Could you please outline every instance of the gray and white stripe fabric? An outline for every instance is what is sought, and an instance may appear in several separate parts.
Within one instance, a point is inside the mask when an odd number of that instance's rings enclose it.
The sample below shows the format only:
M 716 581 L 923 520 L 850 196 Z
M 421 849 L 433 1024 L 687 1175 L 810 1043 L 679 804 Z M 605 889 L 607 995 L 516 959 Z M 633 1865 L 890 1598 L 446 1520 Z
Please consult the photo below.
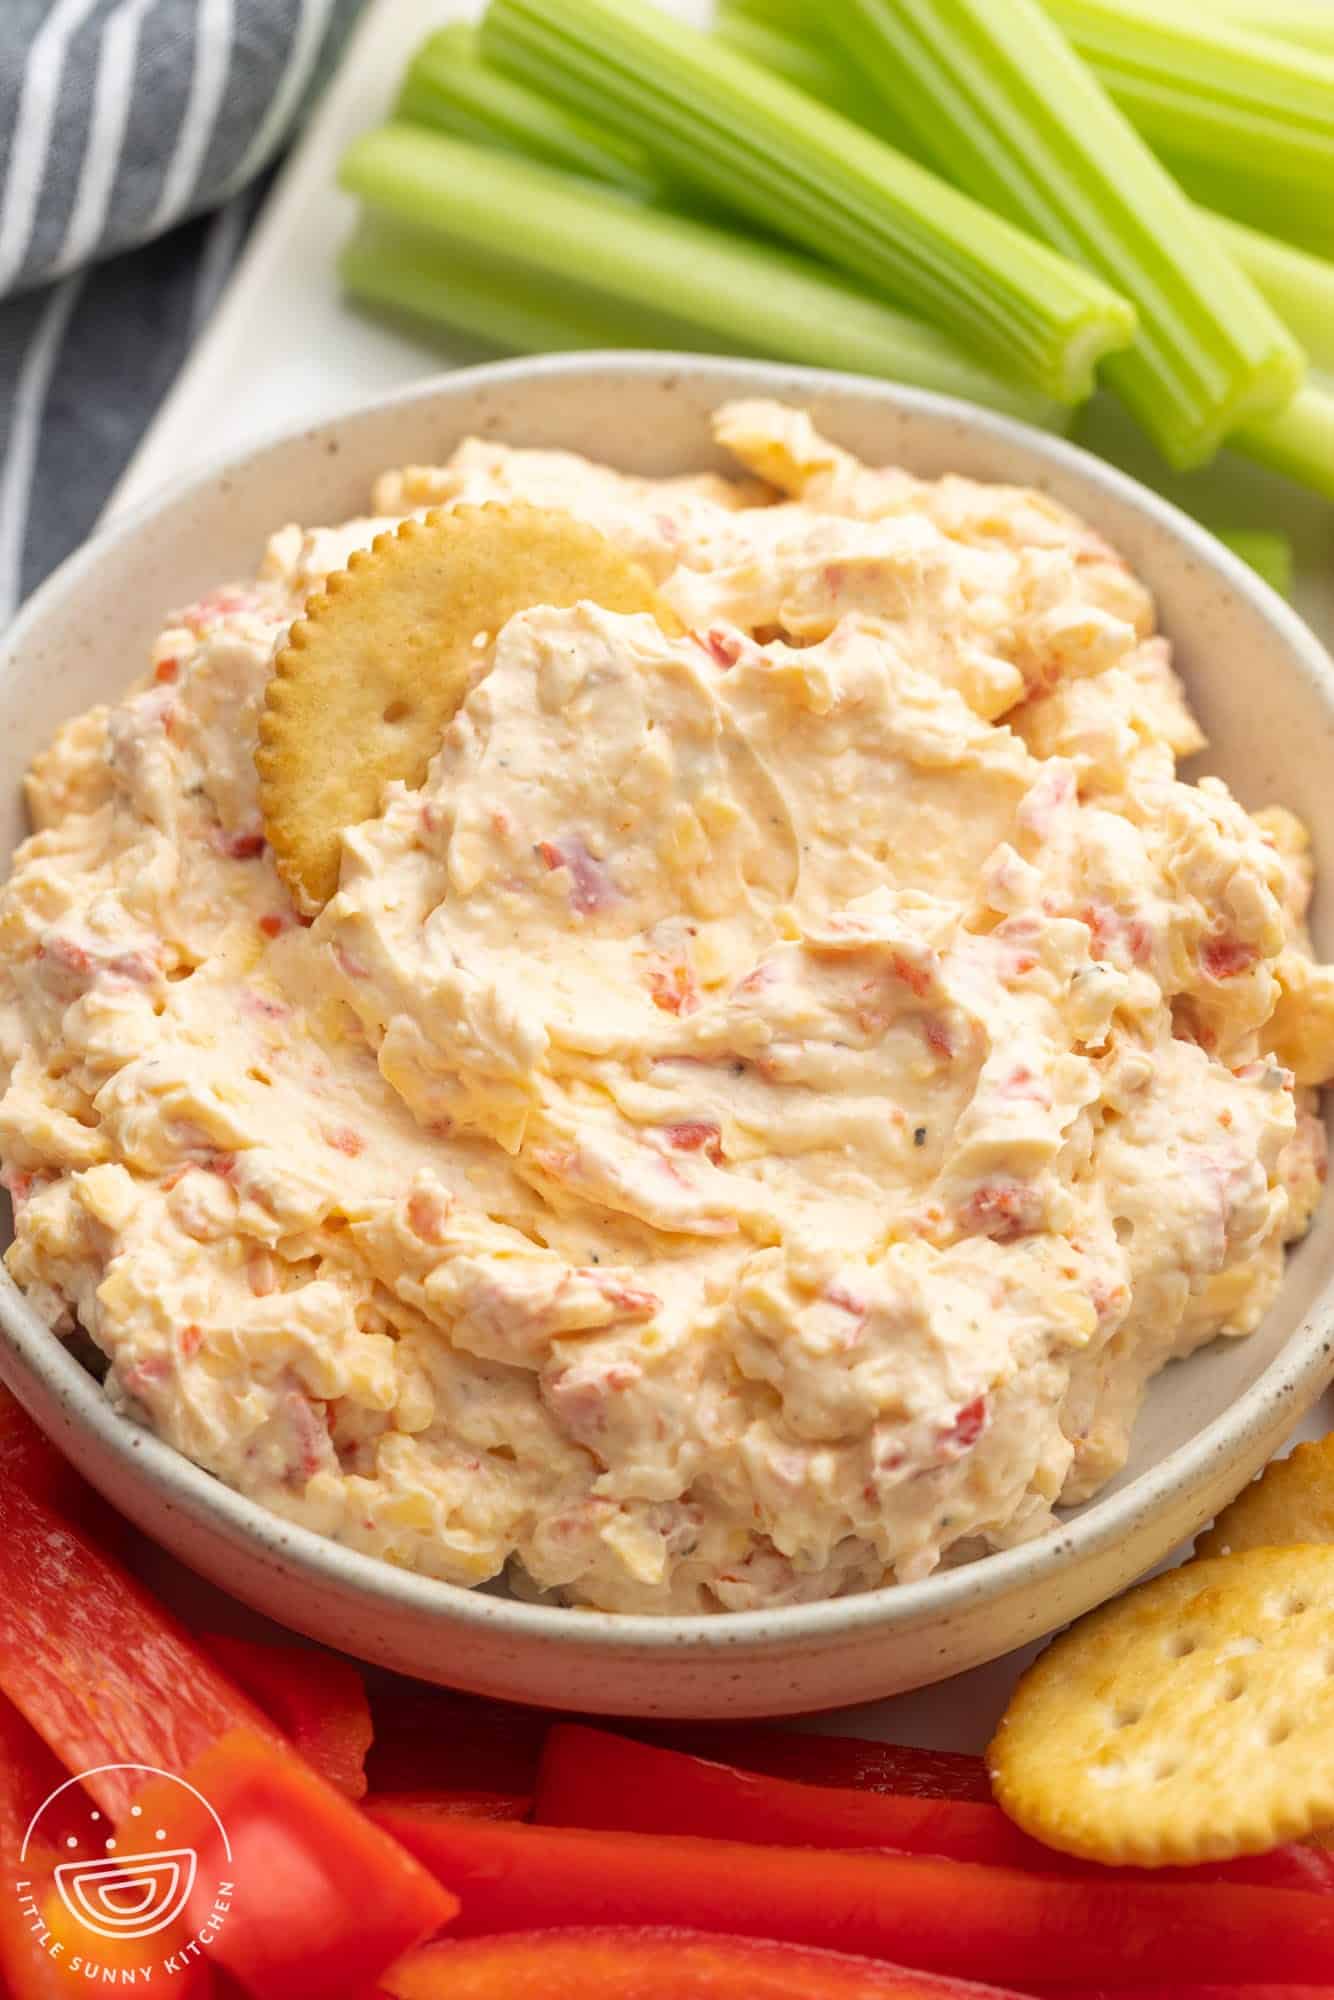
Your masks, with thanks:
M 324 80 L 361 0 L 0 0 L 0 627 L 40 579 L 90 531 L 110 490 L 218 296 L 265 191 L 271 165 Z

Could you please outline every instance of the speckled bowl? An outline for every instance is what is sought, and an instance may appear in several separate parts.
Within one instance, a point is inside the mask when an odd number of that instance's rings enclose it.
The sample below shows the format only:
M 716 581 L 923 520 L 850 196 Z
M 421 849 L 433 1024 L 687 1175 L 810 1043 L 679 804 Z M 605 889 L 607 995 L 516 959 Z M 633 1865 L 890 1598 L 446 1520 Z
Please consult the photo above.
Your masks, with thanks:
M 41 1325 L 7 1277 L 0 1280 L 0 1373 L 59 1446 L 113 1503 L 192 1566 L 272 1617 L 362 1657 L 456 1686 L 553 1707 L 648 1715 L 772 1715 L 855 1703 L 919 1686 L 998 1656 L 1105 1599 L 1191 1534 L 1248 1480 L 1334 1373 L 1334 1210 L 1327 1203 L 1293 1258 L 1278 1303 L 1258 1332 L 1170 1368 L 1154 1384 L 1123 1476 L 1043 1539 L 908 1586 L 804 1607 L 709 1618 L 652 1619 L 535 1606 L 415 1577 L 275 1520 L 109 1409 L 96 1383 Z M 1118 546 L 1151 586 L 1212 746 L 1206 761 L 1253 807 L 1278 798 L 1312 828 L 1320 877 L 1334 880 L 1334 668 L 1308 628 L 1217 541 L 1144 488 L 1069 445 L 957 402 L 860 379 L 774 365 L 639 353 L 520 361 L 449 374 L 260 448 L 173 487 L 96 537 L 36 595 L 0 648 L 5 853 L 23 834 L 19 778 L 62 719 L 117 692 L 138 670 L 164 609 L 253 568 L 267 531 L 288 520 L 327 521 L 362 510 L 372 475 L 386 465 L 442 458 L 465 433 L 578 450 L 643 473 L 669 474 L 714 462 L 706 416 L 724 398 L 767 393 L 808 405 L 820 427 L 871 460 L 1043 487 L 1078 510 Z M 1314 927 L 1327 955 L 1334 954 L 1334 923 L 1326 894 Z

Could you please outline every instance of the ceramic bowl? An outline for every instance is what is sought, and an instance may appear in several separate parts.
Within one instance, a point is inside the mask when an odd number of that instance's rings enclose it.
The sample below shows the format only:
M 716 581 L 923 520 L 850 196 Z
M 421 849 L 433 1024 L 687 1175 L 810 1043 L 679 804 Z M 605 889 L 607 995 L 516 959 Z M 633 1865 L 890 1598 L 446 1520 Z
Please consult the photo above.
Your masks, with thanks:
M 1001 1655 L 1107 1598 L 1199 1528 L 1250 1478 L 1334 1373 L 1334 1205 L 1326 1204 L 1290 1262 L 1281 1295 L 1261 1329 L 1243 1341 L 1222 1340 L 1154 1382 L 1123 1475 L 1044 1538 L 906 1586 L 813 1605 L 723 1616 L 657 1619 L 536 1606 L 407 1574 L 269 1516 L 109 1409 L 95 1382 L 38 1321 L 7 1277 L 0 1281 L 0 1374 L 89 1480 L 142 1528 L 204 1574 L 270 1616 L 361 1657 L 471 1690 L 561 1708 L 643 1715 L 774 1715 L 860 1702 L 925 1684 Z M 1041 487 L 1071 505 L 1114 543 L 1150 585 L 1211 747 L 1205 759 L 1252 808 L 1277 799 L 1298 811 L 1313 832 L 1319 878 L 1334 883 L 1334 669 L 1308 628 L 1212 537 L 1143 487 L 1067 444 L 961 403 L 865 380 L 770 364 L 642 354 L 552 357 L 483 367 L 430 380 L 191 477 L 105 529 L 36 594 L 0 649 L 0 794 L 5 854 L 24 832 L 18 788 L 25 765 L 63 719 L 118 692 L 139 670 L 163 610 L 253 569 L 267 532 L 288 520 L 324 522 L 362 511 L 373 474 L 387 465 L 442 459 L 465 433 L 579 451 L 641 473 L 668 474 L 715 463 L 707 413 L 727 397 L 770 394 L 809 407 L 819 427 L 869 460 Z M 1316 909 L 1316 942 L 1334 956 L 1330 893 Z

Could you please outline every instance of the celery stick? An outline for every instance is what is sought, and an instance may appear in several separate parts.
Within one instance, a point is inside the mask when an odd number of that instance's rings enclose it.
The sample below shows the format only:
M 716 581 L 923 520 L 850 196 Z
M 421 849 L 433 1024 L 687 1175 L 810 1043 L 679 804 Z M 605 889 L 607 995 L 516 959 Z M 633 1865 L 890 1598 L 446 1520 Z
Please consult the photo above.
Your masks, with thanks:
M 1219 539 L 1245 562 L 1283 597 L 1291 597 L 1294 569 L 1294 555 L 1291 540 L 1281 533 L 1262 529 L 1229 529 L 1217 528 L 1214 532 Z
M 1268 0 L 1209 0 L 1210 11 L 1214 18 L 1240 28 L 1334 54 L 1334 9 L 1328 0 L 1279 0 L 1272 6 Z
M 1218 244 L 1249 277 L 1303 349 L 1312 367 L 1334 374 L 1334 262 L 1204 208 L 1200 213 Z M 715 32 L 729 38 L 736 32 L 759 59 L 797 83 L 805 73 L 807 88 L 819 95 L 821 54 L 811 37 L 789 27 L 773 29 L 760 25 L 762 11 L 775 0 L 724 0 Z M 1312 10 L 1326 23 L 1331 43 L 1334 47 L 1334 0 L 1313 0 Z M 884 106 L 870 107 L 863 115 L 863 122 L 884 125 Z M 811 0 L 785 0 L 794 21 Z M 1227 0 L 1231 10 L 1254 4 L 1254 0 Z
M 1334 58 L 1235 26 L 1212 13 L 1210 4 L 1183 4 L 1183 0 L 1045 0 L 1048 11 L 1142 135 L 1168 161 L 1197 199 L 1299 239 L 1312 227 L 1323 231 L 1334 205 Z
M 713 32 L 719 41 L 821 102 L 874 129 L 877 107 L 875 98 L 851 65 L 841 60 L 836 51 L 811 37 L 725 6 L 720 8 Z
M 361 301 L 443 327 L 455 329 L 491 345 L 515 352 L 539 352 L 644 345 L 676 348 L 694 346 L 691 329 L 663 314 L 548 281 L 536 286 L 528 271 L 459 245 L 369 213 L 363 216 L 339 257 L 339 273 L 348 292 Z
M 459 21 L 439 29 L 421 47 L 408 68 L 394 116 L 479 143 L 501 146 L 614 186 L 645 200 L 660 198 L 667 192 L 662 176 L 656 173 L 641 149 L 623 144 L 539 94 L 482 63 L 475 26 Z
M 643 0 L 494 0 L 482 24 L 483 58 L 647 149 L 665 169 L 858 275 L 878 292 L 950 331 L 958 340 L 1009 373 L 1065 401 L 1087 394 L 1098 359 L 1134 337 L 1134 310 L 1102 281 L 1063 259 L 840 116 L 709 37 L 668 18 Z
M 1306 352 L 1311 367 L 1334 374 L 1334 263 L 1210 212 L 1201 210 L 1214 236 L 1257 286 Z
M 727 16 L 748 18 L 788 33 L 820 32 L 819 0 L 719 0 L 718 15 L 720 21 Z
M 1230 447 L 1334 500 L 1334 388 L 1314 384 L 1303 389 L 1279 415 L 1248 426 L 1229 440 Z
M 558 287 L 608 302 L 606 345 L 625 337 L 619 315 L 644 311 L 694 329 L 698 343 L 866 373 L 949 393 L 1045 424 L 1057 420 L 1056 406 L 1033 391 L 991 375 L 948 337 L 859 292 L 848 279 L 792 251 L 685 216 L 647 209 L 553 169 L 406 125 L 388 125 L 357 140 L 341 160 L 340 182 L 380 214 L 439 240 L 439 272 L 417 277 L 419 309 L 448 318 L 443 303 L 452 257 L 489 258 L 509 269 L 516 298 L 522 287 Z M 355 260 L 357 289 L 369 289 L 368 260 L 363 251 Z M 409 280 L 381 277 L 381 293 L 394 283 L 404 304 Z
M 1033 0 L 847 0 L 834 16 L 839 34 L 892 113 L 966 190 L 1098 272 L 1136 304 L 1141 327 L 1133 349 L 1108 358 L 1103 374 L 1172 463 L 1180 468 L 1206 462 L 1238 424 L 1281 408 L 1303 379 L 1301 353 L 1271 308 L 1200 223 L 1190 205 Z

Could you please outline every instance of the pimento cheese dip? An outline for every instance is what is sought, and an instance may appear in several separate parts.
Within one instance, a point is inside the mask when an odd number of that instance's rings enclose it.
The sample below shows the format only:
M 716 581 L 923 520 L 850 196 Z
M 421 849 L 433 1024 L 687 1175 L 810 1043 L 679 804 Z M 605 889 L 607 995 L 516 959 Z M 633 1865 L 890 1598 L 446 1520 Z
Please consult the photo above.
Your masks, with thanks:
M 1303 921 L 1311 883 L 1304 830 L 1280 805 L 1248 814 L 1217 779 L 1179 780 L 1175 761 L 1203 747 L 1143 589 L 1111 547 L 1040 493 L 863 467 L 792 410 L 754 401 L 721 409 L 715 430 L 745 474 L 646 481 L 564 454 L 467 441 L 446 465 L 385 474 L 367 520 L 273 536 L 258 578 L 175 612 L 130 693 L 69 723 L 30 774 L 34 826 L 0 899 L 0 1148 L 16 1214 L 9 1269 L 56 1334 L 92 1337 L 112 1403 L 245 1495 L 344 1544 L 463 1586 L 497 1577 L 570 1603 L 651 1614 L 752 1609 L 871 1589 L 1040 1534 L 1120 1467 L 1147 1380 L 1170 1359 L 1257 1326 L 1325 1176 L 1314 1090 L 1334 1068 L 1334 972 L 1311 962 Z M 419 791 L 391 787 L 379 818 L 346 830 L 340 891 L 310 927 L 297 920 L 264 844 L 252 757 L 270 658 L 309 590 L 395 519 L 422 506 L 502 499 L 567 509 L 643 561 L 689 634 L 593 607 L 531 609 L 477 642 L 476 678 Z

